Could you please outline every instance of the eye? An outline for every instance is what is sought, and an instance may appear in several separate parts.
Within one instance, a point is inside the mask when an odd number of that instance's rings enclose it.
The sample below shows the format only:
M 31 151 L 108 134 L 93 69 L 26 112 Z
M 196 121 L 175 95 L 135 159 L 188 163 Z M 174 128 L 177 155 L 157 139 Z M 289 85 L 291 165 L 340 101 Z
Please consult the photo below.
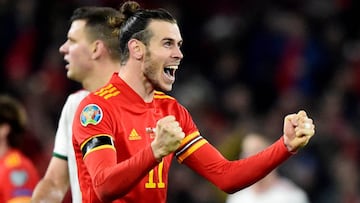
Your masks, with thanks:
M 178 43 L 179 50 L 180 49 L 182 48 L 182 42 Z
M 170 41 L 166 41 L 164 44 L 164 46 L 168 48 L 172 46 L 172 43 Z

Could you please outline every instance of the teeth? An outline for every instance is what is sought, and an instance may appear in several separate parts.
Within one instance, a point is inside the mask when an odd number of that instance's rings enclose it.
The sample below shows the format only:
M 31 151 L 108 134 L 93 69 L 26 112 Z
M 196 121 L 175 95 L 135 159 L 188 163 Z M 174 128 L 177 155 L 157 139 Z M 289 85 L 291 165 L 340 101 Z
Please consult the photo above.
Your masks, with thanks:
M 168 66 L 165 68 L 174 69 L 176 69 L 174 70 L 178 69 L 178 66 Z
M 171 76 L 174 76 L 174 74 L 176 70 L 178 67 L 176 66 L 167 66 L 167 68 L 166 66 L 164 70 L 165 72 L 165 73 Z

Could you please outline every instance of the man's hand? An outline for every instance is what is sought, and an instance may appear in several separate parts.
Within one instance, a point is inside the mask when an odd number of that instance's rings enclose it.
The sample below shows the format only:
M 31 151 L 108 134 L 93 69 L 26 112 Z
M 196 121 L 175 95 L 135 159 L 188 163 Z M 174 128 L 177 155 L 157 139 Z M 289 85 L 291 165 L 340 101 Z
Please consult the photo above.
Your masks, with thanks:
M 284 120 L 284 143 L 287 148 L 289 151 L 294 153 L 298 151 L 298 150 L 306 145 L 314 134 L 315 132 L 315 127 L 313 123 L 313 120 L 309 118 L 308 117 L 305 111 L 301 110 L 296 114 L 291 114 L 286 116 Z
M 170 115 L 163 118 L 158 121 L 155 130 L 155 138 L 151 145 L 155 157 L 159 162 L 164 157 L 169 154 L 175 151 L 180 145 L 182 140 L 185 136 L 184 131 L 183 133 L 182 129 L 179 124 L 176 120 L 174 116 Z

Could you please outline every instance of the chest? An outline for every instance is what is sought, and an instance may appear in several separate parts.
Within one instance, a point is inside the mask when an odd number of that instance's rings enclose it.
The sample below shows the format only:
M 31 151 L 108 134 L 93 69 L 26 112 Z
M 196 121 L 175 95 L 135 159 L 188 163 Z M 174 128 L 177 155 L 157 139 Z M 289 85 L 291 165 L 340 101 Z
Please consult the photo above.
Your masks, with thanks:
M 155 137 L 154 131 L 152 130 L 156 128 L 156 124 L 158 120 L 166 115 L 166 113 L 162 111 L 154 109 L 150 109 L 139 113 L 140 112 L 135 112 L 123 110 L 117 114 L 120 117 L 116 118 L 117 122 L 114 135 L 115 138 L 114 143 L 117 150 L 117 154 L 120 159 L 126 159 L 130 157 L 151 144 Z

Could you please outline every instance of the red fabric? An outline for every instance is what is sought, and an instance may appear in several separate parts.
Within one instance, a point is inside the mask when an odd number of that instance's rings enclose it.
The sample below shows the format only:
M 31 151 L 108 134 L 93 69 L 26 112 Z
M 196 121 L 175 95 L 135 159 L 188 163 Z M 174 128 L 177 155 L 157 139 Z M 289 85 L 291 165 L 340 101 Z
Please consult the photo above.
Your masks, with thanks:
M 251 185 L 267 175 L 271 171 L 287 159 L 292 155 L 287 149 L 284 144 L 283 137 L 268 148 L 257 154 L 248 158 L 234 161 L 228 161 L 212 146 L 208 144 L 196 151 L 183 162 L 185 164 L 227 193 L 232 193 Z
M 140 203 L 147 203 L 151 202 L 162 203 L 166 202 L 168 175 L 174 154 L 179 162 L 183 162 L 225 191 L 234 191 L 247 186 L 264 176 L 291 155 L 285 147 L 282 139 L 261 154 L 245 160 L 230 162 L 223 158 L 217 150 L 213 147 L 201 136 L 190 115 L 175 99 L 160 92 L 155 93 L 153 102 L 146 103 L 123 81 L 115 74 L 109 84 L 105 86 L 96 92 L 91 94 L 82 101 L 75 116 L 73 128 L 73 141 L 78 167 L 80 184 L 84 203 L 91 202 L 109 201 L 125 203 L 135 202 Z M 186 136 L 176 152 L 164 158 L 161 163 L 156 163 L 150 145 L 154 138 L 154 134 L 146 130 L 150 128 L 155 128 L 158 120 L 167 115 L 174 115 L 179 122 Z M 81 147 L 97 136 L 107 136 L 113 138 L 113 145 L 107 142 L 97 147 L 92 147 L 82 154 Z
M 39 180 L 38 172 L 31 161 L 27 158 L 18 150 L 13 149 L 9 151 L 4 156 L 0 158 L 0 178 L 1 182 L 0 187 L 0 202 L 6 202 L 16 198 L 20 198 L 21 197 L 25 199 L 31 197 L 34 188 Z
M 146 130 L 148 128 L 155 128 L 158 120 L 166 115 L 175 115 L 187 136 L 198 131 L 187 111 L 173 98 L 160 92 L 155 93 L 154 100 L 150 103 L 146 103 L 126 84 L 115 74 L 110 83 L 98 91 L 90 95 L 82 101 L 75 116 L 73 130 L 74 147 L 78 164 L 80 184 L 83 195 L 83 202 L 98 202 L 98 198 L 103 198 L 103 200 L 116 199 L 114 202 L 128 202 L 147 203 L 149 202 L 166 203 L 168 174 L 173 155 L 166 156 L 160 164 L 156 162 L 150 149 L 150 145 L 154 138 L 153 134 Z M 84 160 L 81 153 L 80 146 L 90 138 L 98 135 L 106 135 L 112 137 L 114 141 L 114 148 L 109 147 L 104 149 L 89 151 Z M 84 107 L 90 104 L 96 104 L 102 110 L 97 110 L 94 115 L 93 119 L 101 118 L 99 122 L 85 126 L 81 125 L 80 116 Z M 93 195 L 98 193 L 97 197 Z

